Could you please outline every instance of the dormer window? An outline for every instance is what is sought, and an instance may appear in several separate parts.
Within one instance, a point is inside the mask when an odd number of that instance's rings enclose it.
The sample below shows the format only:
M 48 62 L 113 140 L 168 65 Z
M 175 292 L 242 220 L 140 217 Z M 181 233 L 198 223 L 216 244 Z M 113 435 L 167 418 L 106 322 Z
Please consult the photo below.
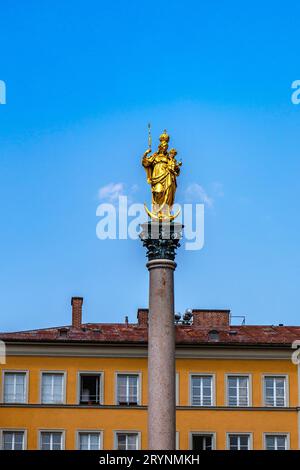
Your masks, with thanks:
M 208 334 L 209 340 L 215 341 L 219 341 L 219 332 L 216 330 L 210 330 Z
M 68 334 L 68 329 L 66 328 L 59 328 L 58 332 L 58 336 L 62 338 L 67 338 Z

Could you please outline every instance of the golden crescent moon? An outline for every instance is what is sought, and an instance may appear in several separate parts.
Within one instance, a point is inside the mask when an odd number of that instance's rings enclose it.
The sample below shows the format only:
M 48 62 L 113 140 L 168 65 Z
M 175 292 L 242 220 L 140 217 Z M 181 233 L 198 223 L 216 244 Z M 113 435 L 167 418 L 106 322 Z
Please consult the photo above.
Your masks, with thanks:
M 144 207 L 146 212 L 152 219 L 157 220 L 162 220 L 160 221 L 166 220 L 171 221 L 178 217 L 178 216 L 180 213 L 181 209 L 179 207 L 179 209 L 176 213 L 176 214 L 168 216 L 160 217 L 152 212 L 147 208 L 146 203 L 144 203 Z

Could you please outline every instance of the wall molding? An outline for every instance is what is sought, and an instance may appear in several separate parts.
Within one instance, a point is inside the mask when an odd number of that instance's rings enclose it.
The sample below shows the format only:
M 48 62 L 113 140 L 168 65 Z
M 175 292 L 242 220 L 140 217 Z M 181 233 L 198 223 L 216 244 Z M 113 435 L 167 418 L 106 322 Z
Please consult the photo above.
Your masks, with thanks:
M 85 344 L 76 344 L 30 343 L 21 343 L 6 342 L 7 356 L 36 356 L 59 357 L 73 357 L 130 358 L 147 358 L 148 354 L 147 345 L 143 346 L 139 345 L 115 345 L 109 344 L 105 345 Z M 193 346 L 176 346 L 176 358 L 201 359 L 221 359 L 270 360 L 291 360 L 292 348 L 286 346 L 281 348 L 277 347 L 265 347 L 259 346 L 255 347 L 249 346 L 238 346 L 234 347 L 218 345 L 211 346 L 199 345 Z
M 146 410 L 149 408 L 145 405 L 135 405 L 131 406 L 113 405 L 89 405 L 67 404 L 7 404 L 1 403 L 0 408 L 38 408 L 43 409 L 47 408 L 52 409 L 80 409 L 103 410 L 107 409 L 124 411 L 125 410 Z M 188 406 L 176 406 L 176 411 L 185 411 L 187 410 L 192 412 L 213 411 L 220 411 L 237 412 L 246 411 L 277 412 L 300 412 L 300 407 L 286 407 L 282 408 L 278 407 L 255 407 L 251 406 L 247 407 L 235 407 L 223 406 L 199 407 L 186 405 Z

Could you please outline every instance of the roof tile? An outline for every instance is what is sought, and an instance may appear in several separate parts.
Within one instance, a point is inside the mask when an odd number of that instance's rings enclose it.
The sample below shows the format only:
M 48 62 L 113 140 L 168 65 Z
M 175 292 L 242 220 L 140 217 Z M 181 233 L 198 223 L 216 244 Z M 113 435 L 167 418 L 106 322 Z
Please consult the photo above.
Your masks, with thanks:
M 79 329 L 74 329 L 69 326 L 64 326 L 52 328 L 8 333 L 0 333 L 0 340 L 11 342 L 55 342 L 60 343 L 73 342 L 92 343 L 125 344 L 134 343 L 143 344 L 147 343 L 147 330 L 146 326 L 135 324 L 86 323 Z M 277 345 L 288 346 L 295 340 L 300 338 L 300 326 L 271 326 L 253 325 L 231 326 L 224 328 L 218 328 L 219 336 L 219 341 L 209 339 L 209 333 L 210 329 L 191 325 L 176 325 L 176 344 L 217 344 L 240 345 Z M 236 334 L 229 333 L 236 330 Z

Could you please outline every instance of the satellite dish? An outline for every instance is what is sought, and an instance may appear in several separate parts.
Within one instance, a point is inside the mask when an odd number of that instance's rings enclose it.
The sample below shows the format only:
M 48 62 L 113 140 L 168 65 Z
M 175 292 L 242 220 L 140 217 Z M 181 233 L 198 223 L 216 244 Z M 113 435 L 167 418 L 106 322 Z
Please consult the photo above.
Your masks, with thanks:
M 174 318 L 175 316 L 175 322 L 178 323 L 179 322 L 181 318 L 181 314 L 178 312 L 176 312 Z

